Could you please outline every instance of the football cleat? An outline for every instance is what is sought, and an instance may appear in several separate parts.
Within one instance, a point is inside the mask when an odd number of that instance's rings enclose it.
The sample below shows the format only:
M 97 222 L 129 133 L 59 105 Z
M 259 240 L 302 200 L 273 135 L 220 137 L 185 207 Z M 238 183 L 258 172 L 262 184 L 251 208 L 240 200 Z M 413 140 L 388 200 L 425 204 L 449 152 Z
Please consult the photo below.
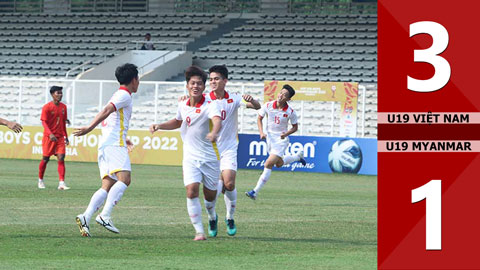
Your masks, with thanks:
M 225 219 L 225 222 L 227 226 L 227 233 L 229 236 L 233 236 L 235 235 L 237 231 L 235 223 L 233 219 Z
M 38 188 L 41 189 L 45 189 L 45 185 L 43 180 L 38 180 Z
M 104 227 L 108 230 L 114 233 L 119 233 L 119 230 L 114 226 L 112 221 L 111 218 L 102 217 L 101 215 L 98 215 L 95 220 L 96 220 L 96 222 Z
M 208 233 L 210 237 L 215 237 L 217 236 L 218 228 L 218 216 L 217 214 L 215 220 L 209 220 Z
M 255 191 L 253 190 L 249 190 L 251 191 L 248 191 L 245 193 L 247 197 L 252 198 L 250 199 L 255 200 L 257 196 Z
M 298 153 L 299 161 L 304 167 L 306 164 L 306 160 L 304 159 L 303 150 L 302 150 Z
M 207 240 L 207 239 L 204 233 L 196 233 L 196 234 L 193 240 L 196 241 L 200 241 Z
M 71 188 L 67 186 L 66 186 L 64 181 L 60 181 L 58 186 L 58 190 L 68 190 Z
M 91 236 L 89 232 L 89 227 L 86 221 L 85 215 L 81 214 L 76 217 L 76 222 L 78 226 L 82 236 L 86 237 L 90 237 Z

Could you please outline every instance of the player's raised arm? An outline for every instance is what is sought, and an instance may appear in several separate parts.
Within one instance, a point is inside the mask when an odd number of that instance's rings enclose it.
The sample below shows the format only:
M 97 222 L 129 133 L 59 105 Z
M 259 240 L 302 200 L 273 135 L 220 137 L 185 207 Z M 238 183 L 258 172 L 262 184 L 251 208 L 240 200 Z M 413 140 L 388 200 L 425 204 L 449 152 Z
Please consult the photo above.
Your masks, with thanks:
M 242 98 L 247 102 L 246 106 L 247 108 L 251 108 L 257 110 L 261 108 L 261 104 L 255 99 L 252 96 L 245 94 L 241 96 L 243 97 Z
M 0 118 L 0 125 L 2 125 L 6 126 L 10 129 L 14 131 L 16 133 L 18 133 L 22 131 L 23 127 L 19 124 L 15 122 L 6 120 L 7 119 Z
M 104 109 L 97 114 L 94 119 L 89 126 L 76 129 L 73 133 L 76 136 L 81 136 L 87 134 L 91 131 L 99 124 L 106 119 L 109 115 L 115 111 L 115 106 L 111 103 L 108 104 L 108 105 L 104 107 Z
M 160 130 L 173 130 L 181 127 L 182 121 L 182 120 L 181 120 L 174 119 L 170 120 L 160 124 L 152 124 L 149 129 L 152 134 L 157 131 Z

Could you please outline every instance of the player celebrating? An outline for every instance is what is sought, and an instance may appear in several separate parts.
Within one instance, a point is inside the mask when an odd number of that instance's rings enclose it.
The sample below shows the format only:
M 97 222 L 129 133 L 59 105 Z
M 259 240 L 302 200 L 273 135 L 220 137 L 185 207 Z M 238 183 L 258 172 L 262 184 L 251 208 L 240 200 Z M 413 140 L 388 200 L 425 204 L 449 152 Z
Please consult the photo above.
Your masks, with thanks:
M 76 221 L 82 235 L 86 237 L 90 237 L 89 227 L 89 223 L 92 216 L 102 205 L 106 199 L 103 211 L 95 218 L 96 222 L 103 226 L 108 230 L 114 233 L 119 233 L 119 231 L 114 225 L 111 218 L 111 213 L 115 205 L 119 202 L 122 197 L 124 192 L 131 182 L 131 166 L 128 152 L 133 149 L 133 145 L 127 138 L 127 134 L 132 111 L 132 99 L 131 94 L 137 92 L 139 84 L 138 71 L 135 65 L 128 63 L 118 67 L 115 72 L 115 76 L 120 84 L 119 90 L 115 92 L 106 106 L 96 116 L 88 127 L 84 127 L 77 129 L 74 133 L 75 136 L 81 136 L 86 134 L 93 130 L 98 124 L 102 123 L 102 136 L 98 148 L 98 163 L 102 181 L 101 188 L 94 193 L 85 212 L 76 217 Z
M 59 182 L 58 189 L 61 190 L 67 190 L 70 188 L 66 186 L 64 181 L 65 177 L 65 166 L 64 162 L 65 156 L 65 148 L 69 143 L 66 129 L 67 117 L 67 108 L 65 104 L 60 102 L 63 96 L 63 88 L 58 86 L 53 86 L 49 89 L 53 100 L 42 107 L 41 120 L 44 130 L 42 143 L 43 157 L 39 165 L 39 170 L 38 189 L 45 189 L 45 185 L 43 180 L 45 171 L 51 155 L 57 155 L 58 165 Z
M 237 192 L 235 185 L 237 166 L 238 130 L 238 109 L 242 103 L 242 98 L 248 108 L 259 109 L 261 106 L 259 102 L 254 99 L 249 95 L 241 95 L 233 93 L 228 93 L 225 89 L 228 79 L 228 69 L 223 65 L 215 65 L 209 69 L 210 76 L 209 80 L 210 82 L 211 91 L 207 98 L 217 101 L 220 109 L 222 121 L 222 127 L 217 142 L 218 147 L 220 154 L 220 162 L 221 178 L 218 182 L 217 191 L 217 196 L 221 194 L 223 187 L 225 190 L 224 198 L 226 207 L 226 216 L 225 220 L 227 227 L 227 234 L 231 236 L 235 235 L 237 230 L 234 220 L 234 213 L 236 208 Z M 217 233 L 218 217 L 215 215 L 209 222 L 208 232 L 211 237 L 215 237 Z
M 15 122 L 6 120 L 7 119 L 0 118 L 0 125 L 2 125 L 6 126 L 10 129 L 16 133 L 18 133 L 22 131 L 23 127 L 19 124 Z
M 214 207 L 216 196 L 217 181 L 220 174 L 219 165 L 219 155 L 215 141 L 221 128 L 221 120 L 217 102 L 209 102 L 203 95 L 207 74 L 201 69 L 195 66 L 190 66 L 185 73 L 189 98 L 185 101 L 180 101 L 175 119 L 159 124 L 152 124 L 149 131 L 153 134 L 156 130 L 173 130 L 181 127 L 181 135 L 183 142 L 183 175 L 187 198 L 187 208 L 191 222 L 195 229 L 196 233 L 194 240 L 206 240 L 202 220 L 202 210 L 199 198 L 199 189 L 200 183 L 203 183 L 203 191 L 205 200 L 205 204 L 209 217 L 215 217 Z M 210 130 L 209 118 L 213 124 Z
M 304 166 L 307 162 L 304 160 L 302 151 L 294 155 L 288 155 L 284 157 L 284 153 L 289 144 L 289 140 L 288 136 L 297 131 L 298 128 L 296 112 L 286 103 L 296 94 L 294 90 L 291 86 L 286 84 L 282 88 L 276 100 L 265 103 L 259 111 L 259 114 L 257 122 L 261 140 L 266 138 L 269 156 L 265 163 L 264 170 L 257 183 L 256 187 L 252 190 L 246 192 L 246 196 L 250 197 L 251 199 L 255 200 L 259 191 L 265 184 L 269 180 L 273 166 L 281 167 L 285 164 L 289 164 L 296 161 L 300 161 Z M 267 134 L 264 134 L 262 121 L 265 115 L 267 115 Z M 287 131 L 289 119 L 293 127 Z

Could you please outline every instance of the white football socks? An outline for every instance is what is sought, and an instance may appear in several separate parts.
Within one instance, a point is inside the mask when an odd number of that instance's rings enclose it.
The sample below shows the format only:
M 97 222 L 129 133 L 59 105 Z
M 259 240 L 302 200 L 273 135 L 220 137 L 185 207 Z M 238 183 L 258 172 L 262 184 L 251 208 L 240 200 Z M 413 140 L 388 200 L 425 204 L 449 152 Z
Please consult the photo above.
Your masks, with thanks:
M 123 195 L 123 194 L 127 187 L 127 185 L 120 181 L 118 181 L 111 187 L 106 200 L 105 205 L 100 215 L 103 217 L 110 218 L 111 216 L 111 212 L 114 206 L 119 202 Z
M 291 162 L 299 161 L 300 159 L 299 155 L 288 155 L 283 158 L 283 160 L 285 165 L 288 164 L 293 163 Z
M 205 199 L 204 202 L 206 210 L 208 215 L 208 219 L 211 220 L 215 220 L 216 218 L 216 213 L 215 209 L 216 199 L 214 201 L 210 202 Z
M 93 195 L 87 208 L 83 214 L 85 218 L 88 225 L 92 216 L 102 205 L 107 197 L 107 191 L 101 188 L 100 187 Z
M 258 193 L 260 190 L 266 183 L 269 179 L 272 171 L 272 169 L 264 168 L 264 170 L 258 181 L 256 186 L 254 189 L 255 193 Z
M 236 208 L 237 192 L 236 188 L 232 191 L 230 191 L 226 190 L 224 196 L 226 208 L 226 218 L 229 219 L 234 219 L 234 215 Z
M 204 228 L 203 228 L 201 212 L 202 212 L 200 201 L 198 197 L 192 199 L 188 198 L 187 199 L 187 208 L 188 212 L 191 222 L 195 229 L 196 233 L 204 233 Z

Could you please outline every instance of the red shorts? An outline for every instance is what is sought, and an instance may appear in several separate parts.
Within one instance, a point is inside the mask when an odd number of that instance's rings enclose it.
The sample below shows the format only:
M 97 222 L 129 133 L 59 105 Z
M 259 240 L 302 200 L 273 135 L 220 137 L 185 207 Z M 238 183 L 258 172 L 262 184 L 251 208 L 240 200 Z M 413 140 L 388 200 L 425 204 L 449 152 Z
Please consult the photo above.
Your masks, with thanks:
M 63 136 L 59 137 L 57 137 L 57 141 L 51 141 L 49 137 L 44 135 L 43 138 L 42 142 L 43 156 L 50 156 L 58 154 L 65 154 L 65 140 Z

